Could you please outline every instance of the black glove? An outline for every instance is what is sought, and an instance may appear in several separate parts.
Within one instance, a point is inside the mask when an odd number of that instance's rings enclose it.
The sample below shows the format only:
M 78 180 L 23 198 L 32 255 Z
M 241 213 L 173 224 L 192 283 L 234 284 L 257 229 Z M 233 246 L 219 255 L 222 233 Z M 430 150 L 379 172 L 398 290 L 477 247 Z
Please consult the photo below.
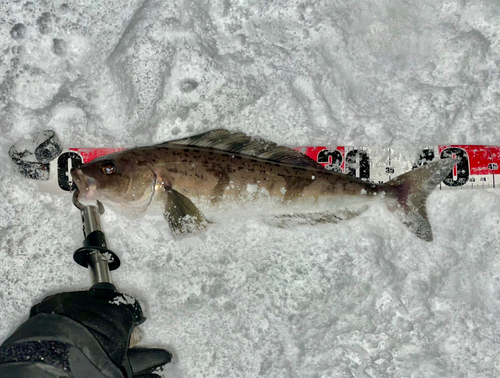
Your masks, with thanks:
M 2 349 L 4 353 L 4 363 L 15 362 L 51 364 L 56 367 L 70 372 L 75 377 L 90 377 L 89 373 L 98 374 L 91 369 L 93 365 L 103 377 L 149 378 L 158 377 L 153 371 L 171 361 L 172 355 L 164 349 L 129 348 L 129 340 L 134 327 L 144 322 L 145 318 L 138 302 L 129 296 L 104 289 L 92 289 L 88 291 L 61 293 L 48 297 L 31 309 L 30 319 L 17 330 L 0 348 L 0 374 L 2 370 Z M 30 353 L 36 356 L 22 356 Z

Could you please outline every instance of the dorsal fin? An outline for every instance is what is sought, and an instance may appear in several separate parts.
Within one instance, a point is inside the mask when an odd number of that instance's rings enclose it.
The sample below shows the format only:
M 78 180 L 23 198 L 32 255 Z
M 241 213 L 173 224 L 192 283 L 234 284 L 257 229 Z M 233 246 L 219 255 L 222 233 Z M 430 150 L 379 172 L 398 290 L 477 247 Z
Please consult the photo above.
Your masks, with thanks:
M 241 132 L 232 133 L 224 129 L 218 129 L 181 139 L 166 142 L 160 145 L 166 145 L 170 144 L 196 146 L 213 148 L 235 153 L 261 158 L 278 162 L 304 167 L 309 167 L 319 169 L 324 169 L 323 166 L 307 156 L 297 151 L 283 146 L 279 146 L 275 143 L 258 138 L 251 137 Z

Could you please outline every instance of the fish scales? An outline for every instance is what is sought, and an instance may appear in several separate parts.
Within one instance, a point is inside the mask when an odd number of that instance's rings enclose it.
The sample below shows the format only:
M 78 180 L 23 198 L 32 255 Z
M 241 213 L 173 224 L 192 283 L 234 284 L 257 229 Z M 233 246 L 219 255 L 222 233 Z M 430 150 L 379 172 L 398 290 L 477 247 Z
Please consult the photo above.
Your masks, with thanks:
M 238 198 L 242 190 L 246 190 L 248 185 L 256 185 L 258 189 L 264 189 L 270 196 L 287 200 L 293 200 L 301 197 L 316 198 L 327 195 L 361 195 L 363 189 L 365 194 L 375 194 L 381 190 L 386 191 L 391 189 L 379 186 L 356 179 L 349 176 L 323 170 L 311 168 L 300 168 L 277 162 L 268 161 L 235 153 L 231 154 L 210 148 L 181 147 L 158 148 L 134 151 L 141 158 L 151 159 L 159 182 L 170 188 L 179 188 L 178 191 L 187 196 L 196 197 L 206 197 L 219 202 L 223 194 L 229 201 Z

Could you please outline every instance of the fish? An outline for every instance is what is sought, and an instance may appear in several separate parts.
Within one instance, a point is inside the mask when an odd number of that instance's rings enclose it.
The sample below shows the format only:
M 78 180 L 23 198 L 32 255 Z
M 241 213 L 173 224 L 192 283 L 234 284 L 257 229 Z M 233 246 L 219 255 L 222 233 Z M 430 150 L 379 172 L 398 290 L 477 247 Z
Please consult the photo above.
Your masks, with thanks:
M 204 231 L 217 215 L 226 212 L 236 216 L 247 214 L 258 214 L 268 223 L 283 227 L 298 224 L 334 223 L 353 218 L 363 212 L 374 202 L 383 202 L 389 211 L 420 239 L 432 241 L 433 235 L 426 208 L 426 201 L 429 195 L 448 174 L 456 163 L 455 159 L 443 159 L 431 162 L 382 184 L 365 181 L 352 176 L 328 170 L 309 157 L 295 150 L 263 139 L 251 137 L 241 132 L 233 132 L 223 129 L 216 129 L 207 132 L 150 146 L 136 147 L 100 157 L 71 170 L 71 176 L 79 191 L 78 198 L 82 201 L 97 200 L 134 217 L 143 215 L 154 204 L 158 204 L 174 236 Z

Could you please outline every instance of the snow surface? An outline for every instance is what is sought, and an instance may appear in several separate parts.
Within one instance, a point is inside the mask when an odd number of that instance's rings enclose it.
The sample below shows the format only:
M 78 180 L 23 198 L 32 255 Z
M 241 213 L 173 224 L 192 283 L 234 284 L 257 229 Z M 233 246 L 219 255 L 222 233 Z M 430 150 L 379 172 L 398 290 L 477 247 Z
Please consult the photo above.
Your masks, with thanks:
M 130 146 L 155 143 L 221 127 L 261 137 L 286 145 L 332 145 L 405 146 L 446 144 L 500 144 L 500 2 L 488 0 L 384 0 L 236 1 L 224 0 L 60 1 L 0 1 L 0 82 L 1 129 L 0 144 L 0 275 L 0 340 L 26 319 L 31 305 L 50 293 L 89 287 L 88 273 L 72 261 L 72 253 L 82 242 L 80 215 L 68 197 L 39 192 L 34 181 L 19 178 L 7 154 L 9 147 L 28 134 L 52 128 L 67 146 Z M 169 347 L 177 361 L 163 374 L 176 377 L 491 377 L 500 376 L 500 259 L 499 254 L 500 192 L 493 190 L 459 190 L 432 193 L 427 205 L 436 240 L 430 244 L 415 238 L 383 206 L 374 206 L 361 216 L 341 224 L 279 229 L 268 226 L 256 217 L 212 225 L 205 234 L 174 241 L 162 217 L 148 216 L 134 222 L 108 210 L 102 218 L 110 247 L 121 256 L 123 266 L 112 275 L 121 290 L 144 301 L 150 318 L 142 327 L 144 345 Z

